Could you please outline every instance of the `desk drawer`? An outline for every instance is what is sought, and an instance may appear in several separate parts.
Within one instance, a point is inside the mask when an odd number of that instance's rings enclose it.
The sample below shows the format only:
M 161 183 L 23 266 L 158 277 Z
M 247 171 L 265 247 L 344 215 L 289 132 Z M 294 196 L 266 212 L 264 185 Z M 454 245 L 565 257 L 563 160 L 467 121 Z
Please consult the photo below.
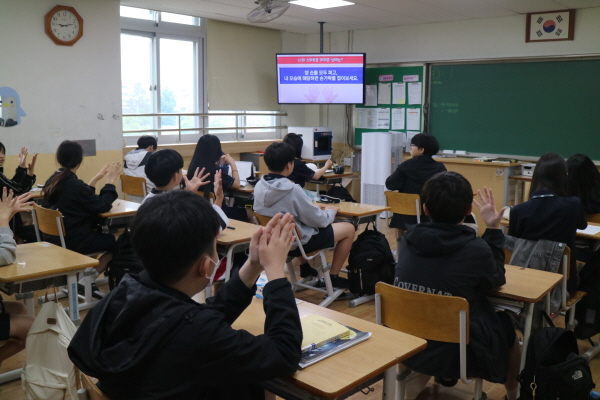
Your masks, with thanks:
M 46 278 L 38 280 L 20 283 L 0 283 L 0 290 L 8 295 L 11 295 L 19 293 L 26 293 L 45 289 L 51 286 L 59 287 L 60 286 L 67 286 L 67 279 L 66 275 L 61 276 L 50 278 Z

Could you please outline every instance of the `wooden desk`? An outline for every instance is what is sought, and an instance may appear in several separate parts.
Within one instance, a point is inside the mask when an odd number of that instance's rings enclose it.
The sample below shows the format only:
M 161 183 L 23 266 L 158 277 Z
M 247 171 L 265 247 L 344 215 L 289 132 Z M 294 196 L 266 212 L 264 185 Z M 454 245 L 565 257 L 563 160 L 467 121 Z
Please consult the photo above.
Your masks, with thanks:
M 141 205 L 142 204 L 134 202 L 118 199 L 113 202 L 111 210 L 98 215 L 102 218 L 108 219 L 122 217 L 134 216 Z
M 250 243 L 252 236 L 259 227 L 259 225 L 252 224 L 236 220 L 230 219 L 229 226 L 236 229 L 225 228 L 217 237 L 217 244 L 224 247 L 227 259 L 226 264 L 225 281 L 229 280 L 233 263 L 233 255 L 236 251 L 233 250 L 241 251 L 245 250 L 246 246 Z
M 563 275 L 561 274 L 521 267 L 509 265 L 505 265 L 506 273 L 506 283 L 502 287 L 491 289 L 488 293 L 492 296 L 501 297 L 521 301 L 526 303 L 526 318 L 520 370 L 524 368 L 527 351 L 528 342 L 530 337 L 535 303 L 540 302 L 545 296 L 547 299 L 547 311 L 549 311 L 549 299 L 550 291 L 561 282 Z
M 265 383 L 266 388 L 273 390 L 280 396 L 284 396 L 291 391 L 296 393 L 300 392 L 305 394 L 293 398 L 314 399 L 334 399 L 359 389 L 367 385 L 387 370 L 395 367 L 398 363 L 420 351 L 426 347 L 426 341 L 422 339 L 344 314 L 306 302 L 302 302 L 298 304 L 300 316 L 315 314 L 321 315 L 340 323 L 360 330 L 372 332 L 372 336 L 367 340 L 302 370 L 298 370 L 293 376 L 273 380 Z M 255 335 L 264 334 L 264 323 L 265 317 L 262 301 L 255 298 L 252 303 L 232 326 L 237 329 L 244 329 Z
M 99 264 L 98 260 L 83 255 L 46 242 L 35 242 L 17 246 L 16 253 L 17 259 L 15 263 L 0 267 L 0 290 L 8 294 L 31 292 L 27 287 L 26 283 L 43 281 L 45 279 L 67 275 L 67 287 L 69 291 L 69 310 L 72 321 L 79 321 L 77 294 L 77 273 L 82 272 L 89 267 L 93 267 Z M 33 296 L 24 299 L 29 311 L 33 316 Z M 26 265 L 20 266 L 23 261 Z

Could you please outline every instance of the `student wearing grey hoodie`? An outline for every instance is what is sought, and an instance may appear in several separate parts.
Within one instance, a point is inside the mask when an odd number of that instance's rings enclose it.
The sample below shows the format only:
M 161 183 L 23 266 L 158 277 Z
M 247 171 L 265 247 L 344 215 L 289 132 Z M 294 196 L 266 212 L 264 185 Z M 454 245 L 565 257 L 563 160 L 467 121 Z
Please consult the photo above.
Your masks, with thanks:
M 295 154 L 293 148 L 284 143 L 277 142 L 270 145 L 265 151 L 264 159 L 269 171 L 256 185 L 254 195 L 254 210 L 259 214 L 271 217 L 279 213 L 290 213 L 294 218 L 296 225 L 301 236 L 300 240 L 306 253 L 326 248 L 331 248 L 337 243 L 334 251 L 330 274 L 333 286 L 337 288 L 348 288 L 348 280 L 338 276 L 349 253 L 355 236 L 355 228 L 351 223 L 345 222 L 332 223 L 339 208 L 333 206 L 326 206 L 318 207 L 312 203 L 300 186 L 295 184 L 287 178 L 293 171 Z M 294 256 L 301 256 L 298 248 L 289 253 Z M 318 286 L 325 285 L 319 281 Z

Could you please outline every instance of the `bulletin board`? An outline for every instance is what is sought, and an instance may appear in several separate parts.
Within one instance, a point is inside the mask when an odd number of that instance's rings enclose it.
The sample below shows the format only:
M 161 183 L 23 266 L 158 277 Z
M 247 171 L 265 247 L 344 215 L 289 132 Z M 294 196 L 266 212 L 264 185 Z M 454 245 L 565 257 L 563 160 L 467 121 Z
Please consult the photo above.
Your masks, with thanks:
M 396 67 L 384 67 L 366 68 L 365 83 L 366 87 L 365 104 L 355 106 L 353 118 L 355 136 L 354 145 L 362 145 L 362 132 L 386 132 L 391 131 L 407 133 L 410 139 L 413 135 L 422 132 L 423 117 L 424 77 L 424 66 L 400 66 Z

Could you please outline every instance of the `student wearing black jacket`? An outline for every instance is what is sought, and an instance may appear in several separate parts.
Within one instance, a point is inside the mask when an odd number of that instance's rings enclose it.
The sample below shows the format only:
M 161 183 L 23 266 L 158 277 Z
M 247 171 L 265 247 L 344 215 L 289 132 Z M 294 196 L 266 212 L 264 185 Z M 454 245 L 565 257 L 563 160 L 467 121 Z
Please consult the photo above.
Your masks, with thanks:
M 441 295 L 463 297 L 469 302 L 470 342 L 467 348 L 467 376 L 482 378 L 490 382 L 505 383 L 508 400 L 516 400 L 517 380 L 520 357 L 520 348 L 509 317 L 503 313 L 497 313 L 486 297 L 487 290 L 503 285 L 505 281 L 504 256 L 503 248 L 504 236 L 500 228 L 501 212 L 496 211 L 492 191 L 484 187 L 484 196 L 478 191 L 481 203 L 473 201 L 472 188 L 468 181 L 459 174 L 452 172 L 443 172 L 428 180 L 422 190 L 423 209 L 432 221 L 416 225 L 410 228 L 402 238 L 394 285 L 405 289 Z M 428 341 L 428 348 L 403 362 L 408 368 L 426 375 L 423 386 L 431 375 L 443 378 L 459 378 L 459 345 L 432 341 Z M 487 228 L 482 238 L 477 238 L 475 230 L 461 224 L 471 212 L 473 202 L 478 209 Z M 412 388 L 407 400 L 414 399 L 422 387 Z
M 294 373 L 300 360 L 302 335 L 300 320 L 291 286 L 284 275 L 283 266 L 292 242 L 294 225 L 290 214 L 277 216 L 264 228 L 259 228 L 251 239 L 249 261 L 204 304 L 198 304 L 190 298 L 210 284 L 217 266 L 216 237 L 219 230 L 219 217 L 206 200 L 191 192 L 174 190 L 152 198 L 140 206 L 132 226 L 131 241 L 146 268 L 139 278 L 125 277 L 115 289 L 89 312 L 71 342 L 68 351 L 71 359 L 84 373 L 99 378 L 99 388 L 114 400 L 145 400 L 164 399 L 225 400 L 265 399 L 264 391 L 256 385 L 261 381 Z M 263 291 L 265 315 L 264 335 L 254 336 L 246 331 L 233 329 L 231 325 L 251 302 L 256 289 L 255 282 L 263 268 L 269 280 Z
M 107 252 L 99 259 L 100 263 L 95 270 L 100 273 L 104 271 L 108 262 L 112 257 L 112 250 L 116 242 L 115 237 L 111 234 L 106 234 L 99 232 L 99 222 L 98 214 L 109 211 L 112 207 L 112 203 L 118 198 L 115 183 L 122 171 L 120 163 L 107 164 L 91 180 L 87 185 L 75 175 L 83 160 L 83 150 L 80 144 L 73 141 L 63 141 L 58 147 L 56 156 L 60 169 L 47 180 L 44 187 L 44 198 L 45 206 L 60 211 L 63 215 L 66 233 L 65 242 L 68 249 L 84 254 L 103 251 Z M 95 193 L 97 182 L 106 176 L 106 183 L 99 194 Z
M 27 148 L 23 147 L 18 157 L 19 164 L 12 179 L 10 179 L 4 175 L 4 165 L 6 149 L 4 145 L 0 142 L 0 190 L 4 187 L 13 191 L 14 195 L 20 195 L 30 191 L 36 180 L 36 176 L 34 174 L 34 169 L 37 157 L 37 153 L 33 155 L 31 163 L 27 164 L 27 158 L 28 152 Z
M 392 174 L 386 180 L 386 189 L 391 190 L 398 191 L 402 193 L 416 194 L 420 194 L 423 186 L 428 179 L 440 172 L 446 171 L 445 166 L 432 158 L 439 150 L 439 144 L 434 136 L 427 134 L 418 134 L 413 137 L 410 146 L 410 153 L 412 158 L 402 162 Z M 389 226 L 395 229 L 397 242 L 406 230 L 408 225 L 416 224 L 417 220 L 416 216 L 411 216 L 398 214 L 394 214 Z M 427 216 L 421 215 L 421 222 L 427 221 Z
M 600 213 L 600 172 L 592 160 L 584 154 L 575 154 L 566 161 L 568 173 L 569 196 L 574 196 L 580 199 L 585 215 L 596 214 Z

